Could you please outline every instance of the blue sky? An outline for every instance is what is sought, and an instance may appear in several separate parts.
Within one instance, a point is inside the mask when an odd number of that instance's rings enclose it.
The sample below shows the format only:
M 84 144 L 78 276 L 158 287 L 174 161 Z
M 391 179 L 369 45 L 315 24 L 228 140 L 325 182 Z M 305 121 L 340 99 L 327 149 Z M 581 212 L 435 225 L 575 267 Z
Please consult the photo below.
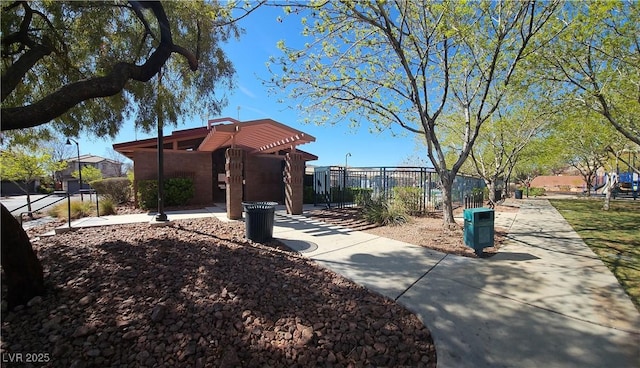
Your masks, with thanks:
M 358 128 L 350 128 L 347 123 L 335 125 L 319 126 L 311 124 L 303 124 L 304 112 L 291 109 L 284 104 L 278 103 L 278 99 L 286 99 L 286 95 L 271 95 L 260 80 L 270 79 L 266 64 L 270 56 L 277 56 L 281 54 L 276 45 L 279 40 L 284 40 L 288 44 L 302 44 L 300 17 L 295 15 L 285 16 L 280 8 L 263 7 L 239 22 L 240 27 L 245 29 L 245 34 L 238 40 L 231 41 L 224 47 L 236 70 L 236 89 L 227 93 L 229 103 L 219 116 L 210 116 L 209 118 L 227 117 L 238 118 L 242 121 L 266 118 L 270 118 L 316 137 L 316 142 L 300 146 L 299 149 L 315 154 L 320 159 L 308 163 L 315 166 L 344 165 L 346 154 L 351 153 L 348 162 L 348 166 L 396 166 L 407 163 L 408 157 L 414 157 L 418 154 L 414 138 L 400 128 L 393 129 L 398 136 L 393 136 L 391 132 L 369 133 L 369 127 L 364 124 Z M 155 137 L 155 133 L 147 134 L 134 131 L 133 122 L 126 122 L 115 139 L 101 139 L 84 135 L 79 138 L 81 154 L 91 154 L 109 157 L 112 144 Z M 205 126 L 206 122 L 197 118 L 175 127 L 165 127 L 165 135 L 174 130 Z M 427 156 L 423 149 L 421 156 Z

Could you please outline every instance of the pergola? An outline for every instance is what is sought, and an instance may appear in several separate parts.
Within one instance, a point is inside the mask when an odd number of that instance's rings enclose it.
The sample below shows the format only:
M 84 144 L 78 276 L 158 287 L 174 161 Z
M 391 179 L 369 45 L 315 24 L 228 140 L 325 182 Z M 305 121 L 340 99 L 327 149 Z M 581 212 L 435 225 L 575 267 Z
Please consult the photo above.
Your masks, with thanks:
M 283 150 L 295 151 L 295 147 L 315 141 L 315 137 L 270 119 L 264 119 L 242 122 L 231 118 L 209 119 L 207 127 L 204 127 L 175 131 L 170 135 L 163 138 L 163 149 L 168 150 L 186 150 L 212 152 L 224 147 L 241 148 L 246 150 L 251 154 L 264 154 L 273 153 Z M 115 150 L 131 159 L 135 151 L 141 149 L 157 149 L 157 138 L 140 140 L 112 145 Z

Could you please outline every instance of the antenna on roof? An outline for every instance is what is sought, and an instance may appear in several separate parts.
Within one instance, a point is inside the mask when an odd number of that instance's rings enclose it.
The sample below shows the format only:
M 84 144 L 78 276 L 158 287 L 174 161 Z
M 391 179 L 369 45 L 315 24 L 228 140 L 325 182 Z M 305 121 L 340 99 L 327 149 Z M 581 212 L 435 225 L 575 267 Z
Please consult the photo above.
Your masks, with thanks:
M 239 106 L 237 106 L 237 120 L 240 121 L 240 111 L 241 107 Z

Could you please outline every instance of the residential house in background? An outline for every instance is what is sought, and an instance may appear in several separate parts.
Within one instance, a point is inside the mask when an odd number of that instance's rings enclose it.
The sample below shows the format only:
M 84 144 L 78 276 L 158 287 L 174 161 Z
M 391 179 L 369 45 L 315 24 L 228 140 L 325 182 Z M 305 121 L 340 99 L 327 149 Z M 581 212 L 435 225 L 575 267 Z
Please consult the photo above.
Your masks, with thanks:
M 99 169 L 102 174 L 103 178 L 118 177 L 122 175 L 122 163 L 117 161 L 98 156 L 90 155 L 81 155 L 79 158 L 81 167 L 86 167 L 91 166 Z M 79 183 L 79 179 L 73 177 L 72 173 L 78 170 L 78 157 L 73 157 L 66 160 L 68 164 L 66 169 L 56 173 L 57 189 L 67 191 L 70 193 L 74 193 L 78 192 L 80 188 Z M 88 183 L 84 183 L 82 189 L 89 189 Z

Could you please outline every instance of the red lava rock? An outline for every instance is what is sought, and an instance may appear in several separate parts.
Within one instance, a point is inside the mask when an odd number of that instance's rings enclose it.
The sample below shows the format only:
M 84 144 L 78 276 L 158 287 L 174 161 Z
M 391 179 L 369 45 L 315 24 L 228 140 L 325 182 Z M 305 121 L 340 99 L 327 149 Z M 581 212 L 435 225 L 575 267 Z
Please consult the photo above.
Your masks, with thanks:
M 418 318 L 399 305 L 281 248 L 277 241 L 263 245 L 244 240 L 244 223 L 223 223 L 214 219 L 179 220 L 173 225 L 160 230 L 144 224 L 88 229 L 39 239 L 37 248 L 50 289 L 33 307 L 2 312 L 2 353 L 31 351 L 50 353 L 53 359 L 42 367 L 139 366 L 204 367 L 261 366 L 414 366 L 435 367 L 436 357 L 430 334 Z

